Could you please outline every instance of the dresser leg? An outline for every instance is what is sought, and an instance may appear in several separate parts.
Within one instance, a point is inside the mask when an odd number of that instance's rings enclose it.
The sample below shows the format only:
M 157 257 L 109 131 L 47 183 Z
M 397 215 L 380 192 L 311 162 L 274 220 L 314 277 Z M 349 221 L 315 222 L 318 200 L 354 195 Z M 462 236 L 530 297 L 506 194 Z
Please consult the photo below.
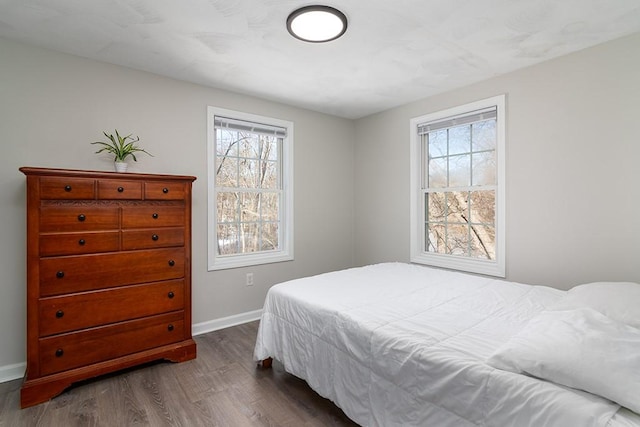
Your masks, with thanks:
M 37 379 L 32 381 L 26 380 L 23 384 L 20 393 L 20 404 L 21 408 L 27 408 L 38 404 L 43 403 L 60 394 L 67 388 L 72 385 L 74 381 L 67 379 L 62 379 L 54 381 L 47 380 L 45 381 L 40 381 Z

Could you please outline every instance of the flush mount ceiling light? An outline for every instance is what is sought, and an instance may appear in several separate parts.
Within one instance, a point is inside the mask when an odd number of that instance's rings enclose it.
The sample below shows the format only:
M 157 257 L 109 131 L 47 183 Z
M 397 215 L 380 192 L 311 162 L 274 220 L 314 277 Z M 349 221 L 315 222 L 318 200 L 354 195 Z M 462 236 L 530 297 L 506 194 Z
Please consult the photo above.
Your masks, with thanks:
M 291 13 L 287 19 L 287 28 L 290 34 L 296 38 L 307 42 L 320 43 L 335 40 L 344 34 L 347 28 L 347 19 L 345 15 L 337 9 L 328 6 L 314 5 L 300 8 Z

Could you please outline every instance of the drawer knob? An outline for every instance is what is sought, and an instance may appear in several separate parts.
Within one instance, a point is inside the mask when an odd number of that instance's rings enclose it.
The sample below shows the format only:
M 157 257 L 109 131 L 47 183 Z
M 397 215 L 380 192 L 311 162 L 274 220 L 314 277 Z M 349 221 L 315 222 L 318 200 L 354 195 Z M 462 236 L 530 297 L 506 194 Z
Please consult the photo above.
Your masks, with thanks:
M 78 217 L 77 217 L 80 222 L 82 222 L 86 220 L 86 216 L 83 214 L 79 214 Z
M 153 213 L 152 216 L 153 219 L 158 219 L 159 216 L 158 213 Z
M 122 193 L 124 190 L 125 189 L 121 186 L 117 188 L 117 191 L 120 193 Z
M 167 328 L 170 332 L 174 330 L 174 326 L 173 324 L 169 324 Z
M 63 349 L 59 348 L 55 351 L 55 356 L 58 357 L 62 357 L 64 353 Z
M 84 246 L 86 242 L 84 239 L 80 239 L 78 242 L 79 245 Z
M 63 278 L 65 274 L 64 271 L 59 271 L 56 273 L 56 277 L 59 278 Z
M 168 263 L 169 266 L 173 267 L 175 265 L 175 261 L 173 260 L 169 260 Z
M 159 237 L 157 234 L 153 234 L 152 236 L 152 240 L 155 241 L 156 241 L 160 238 Z
M 73 188 L 69 185 L 65 185 L 64 189 L 66 192 L 70 192 L 72 189 Z
M 56 318 L 62 318 L 64 315 L 64 311 L 60 310 L 59 309 L 56 313 Z
M 173 299 L 175 295 L 173 291 L 169 291 L 171 292 L 168 292 L 168 297 L 169 299 Z
M 165 186 L 162 190 L 164 194 L 167 194 L 169 191 L 170 190 L 166 187 Z

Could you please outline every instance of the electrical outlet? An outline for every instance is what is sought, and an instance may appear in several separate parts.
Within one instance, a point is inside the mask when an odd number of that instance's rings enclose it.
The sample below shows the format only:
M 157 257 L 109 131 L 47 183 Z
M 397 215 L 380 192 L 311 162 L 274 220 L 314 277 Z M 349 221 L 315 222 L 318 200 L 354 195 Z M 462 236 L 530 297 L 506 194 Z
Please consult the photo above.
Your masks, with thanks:
M 246 276 L 246 286 L 253 286 L 254 284 L 254 280 L 253 273 L 247 273 Z

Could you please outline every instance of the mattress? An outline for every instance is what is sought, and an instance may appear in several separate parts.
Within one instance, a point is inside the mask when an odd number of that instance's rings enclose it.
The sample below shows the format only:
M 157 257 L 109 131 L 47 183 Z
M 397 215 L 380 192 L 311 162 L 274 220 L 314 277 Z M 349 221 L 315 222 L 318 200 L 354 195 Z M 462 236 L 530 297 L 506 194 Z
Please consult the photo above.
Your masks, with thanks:
M 271 357 L 281 362 L 287 372 L 305 380 L 318 394 L 333 401 L 354 421 L 364 426 L 559 426 L 640 426 L 640 417 L 612 402 L 595 395 L 523 375 L 494 369 L 485 363 L 487 358 L 538 313 L 552 306 L 565 292 L 548 287 L 528 285 L 403 263 L 385 263 L 329 273 L 279 284 L 269 289 L 260 323 L 254 354 L 257 361 Z

